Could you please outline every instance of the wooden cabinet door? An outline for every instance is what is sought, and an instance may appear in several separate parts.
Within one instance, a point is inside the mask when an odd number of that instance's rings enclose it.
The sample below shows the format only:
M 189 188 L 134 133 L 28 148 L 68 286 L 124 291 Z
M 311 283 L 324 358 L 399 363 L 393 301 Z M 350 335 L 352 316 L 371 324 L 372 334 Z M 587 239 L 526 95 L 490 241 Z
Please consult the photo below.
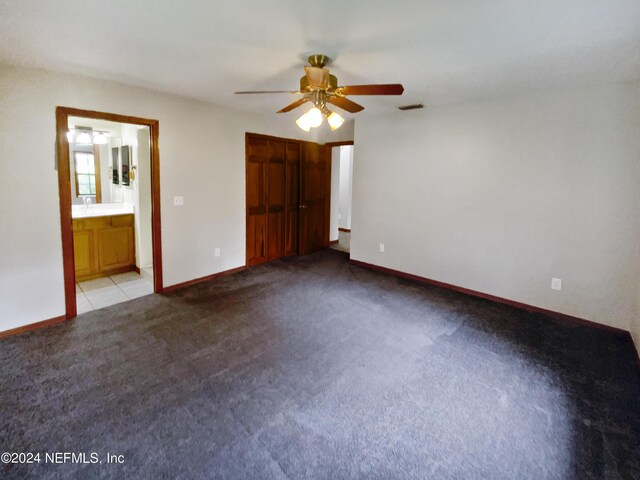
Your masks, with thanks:
M 300 220 L 299 249 L 301 256 L 310 253 L 328 246 L 328 227 L 330 176 L 330 149 L 324 146 L 313 143 L 304 143 L 300 170 Z
M 267 202 L 268 221 L 267 232 L 267 260 L 270 261 L 283 257 L 285 249 L 284 233 L 285 221 L 284 213 L 285 199 L 285 143 L 278 141 L 268 141 L 268 147 L 269 155 L 268 159 Z
M 285 188 L 285 256 L 289 256 L 298 254 L 299 218 L 299 177 L 300 155 L 301 147 L 299 143 L 288 142 L 286 145 L 286 167 L 285 171 L 286 175 Z
M 102 271 L 108 271 L 135 265 L 135 251 L 133 226 L 121 226 L 102 229 L 98 231 L 99 269 Z
M 267 172 L 269 147 L 267 140 L 248 135 L 246 145 L 247 154 L 246 177 L 246 190 L 247 194 L 246 201 L 246 219 L 247 265 L 254 265 L 267 261 Z
M 94 232 L 91 230 L 78 230 L 73 232 L 75 272 L 76 278 L 90 275 L 96 271 L 95 244 Z

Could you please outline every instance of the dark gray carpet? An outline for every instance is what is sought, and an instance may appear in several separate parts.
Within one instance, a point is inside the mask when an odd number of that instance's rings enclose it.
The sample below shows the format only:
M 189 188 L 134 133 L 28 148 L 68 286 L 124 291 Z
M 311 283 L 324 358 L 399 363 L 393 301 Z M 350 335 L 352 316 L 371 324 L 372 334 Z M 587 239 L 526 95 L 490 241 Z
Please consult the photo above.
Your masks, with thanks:
M 124 464 L 62 464 L 2 465 L 2 478 L 96 478 L 327 478 L 538 479 L 640 478 L 640 387 L 630 338 L 590 328 L 559 324 L 547 318 L 440 289 L 417 284 L 349 265 L 341 253 L 326 251 L 303 258 L 280 261 L 163 296 L 153 295 L 83 315 L 71 323 L 1 340 L 0 445 L 3 452 L 42 452 L 51 452 L 95 452 L 103 459 L 107 452 L 124 456 Z

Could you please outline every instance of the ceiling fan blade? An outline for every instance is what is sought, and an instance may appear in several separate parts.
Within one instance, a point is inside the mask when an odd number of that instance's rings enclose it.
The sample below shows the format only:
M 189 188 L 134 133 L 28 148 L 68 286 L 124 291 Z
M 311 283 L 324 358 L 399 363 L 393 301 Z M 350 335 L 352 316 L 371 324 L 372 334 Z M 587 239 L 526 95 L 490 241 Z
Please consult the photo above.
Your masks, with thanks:
M 309 101 L 309 97 L 304 97 L 286 106 L 277 112 L 278 113 L 285 113 L 290 111 L 302 105 L 308 101 Z
M 327 99 L 328 102 L 333 104 L 346 111 L 352 113 L 356 113 L 360 111 L 364 110 L 364 107 L 346 98 L 338 96 L 332 96 Z
M 299 91 L 281 90 L 272 90 L 270 91 L 243 91 L 233 92 L 236 94 L 267 94 L 282 93 L 296 94 L 300 94 L 304 93 Z
M 370 85 L 357 85 L 340 87 L 335 91 L 342 95 L 401 95 L 404 90 L 403 86 L 400 84 L 372 84 Z
M 325 89 L 329 86 L 330 74 L 329 69 L 325 68 L 314 67 L 304 66 L 309 85 L 313 88 Z

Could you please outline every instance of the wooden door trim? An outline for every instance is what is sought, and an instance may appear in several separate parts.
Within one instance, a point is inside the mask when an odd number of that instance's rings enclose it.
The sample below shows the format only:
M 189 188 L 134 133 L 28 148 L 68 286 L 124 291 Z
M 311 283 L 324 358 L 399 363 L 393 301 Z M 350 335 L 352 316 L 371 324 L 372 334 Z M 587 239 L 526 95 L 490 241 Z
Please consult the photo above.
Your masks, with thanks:
M 286 142 L 292 142 L 301 144 L 306 142 L 302 140 L 280 137 L 262 134 L 250 132 L 246 132 L 245 137 L 247 140 L 249 136 L 260 139 L 267 140 Z
M 331 199 L 331 183 L 332 161 L 332 148 L 324 145 L 324 152 L 326 164 L 325 167 L 325 221 L 324 244 L 325 249 L 330 246 L 330 221 Z
M 352 146 L 354 145 L 354 141 L 352 140 L 350 141 L 345 141 L 333 142 L 325 143 L 324 145 L 330 148 L 336 147 L 339 146 Z
M 56 325 L 67 321 L 68 320 L 65 315 L 64 315 L 25 325 L 0 332 L 0 339 L 11 336 L 38 329 Z
M 245 132 L 245 268 L 249 268 L 249 204 L 248 200 L 249 190 L 249 145 L 250 133 Z
M 151 197 L 153 274 L 154 278 L 154 293 L 163 293 L 161 228 L 160 193 L 159 129 L 159 120 L 74 108 L 58 106 L 56 110 L 56 149 L 58 169 L 58 182 L 60 202 L 60 213 L 64 279 L 65 297 L 65 317 L 69 319 L 74 318 L 77 314 L 75 286 L 75 268 L 71 209 L 72 201 L 71 197 L 69 145 L 66 135 L 68 128 L 68 117 L 73 116 L 146 126 L 150 129 Z

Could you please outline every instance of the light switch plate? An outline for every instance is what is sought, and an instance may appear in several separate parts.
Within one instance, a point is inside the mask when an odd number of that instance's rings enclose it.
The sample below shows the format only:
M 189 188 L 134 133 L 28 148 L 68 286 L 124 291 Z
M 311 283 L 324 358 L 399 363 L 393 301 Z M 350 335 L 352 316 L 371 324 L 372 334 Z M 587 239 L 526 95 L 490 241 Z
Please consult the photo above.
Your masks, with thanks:
M 174 206 L 183 206 L 184 204 L 184 197 L 182 196 L 174 196 L 173 201 Z
M 220 248 L 215 248 L 214 255 L 216 257 L 220 257 Z
M 559 291 L 562 289 L 562 279 L 556 278 L 552 278 L 551 283 L 551 289 Z
M 385 252 L 385 245 L 381 243 L 379 247 L 380 252 L 383 253 Z

